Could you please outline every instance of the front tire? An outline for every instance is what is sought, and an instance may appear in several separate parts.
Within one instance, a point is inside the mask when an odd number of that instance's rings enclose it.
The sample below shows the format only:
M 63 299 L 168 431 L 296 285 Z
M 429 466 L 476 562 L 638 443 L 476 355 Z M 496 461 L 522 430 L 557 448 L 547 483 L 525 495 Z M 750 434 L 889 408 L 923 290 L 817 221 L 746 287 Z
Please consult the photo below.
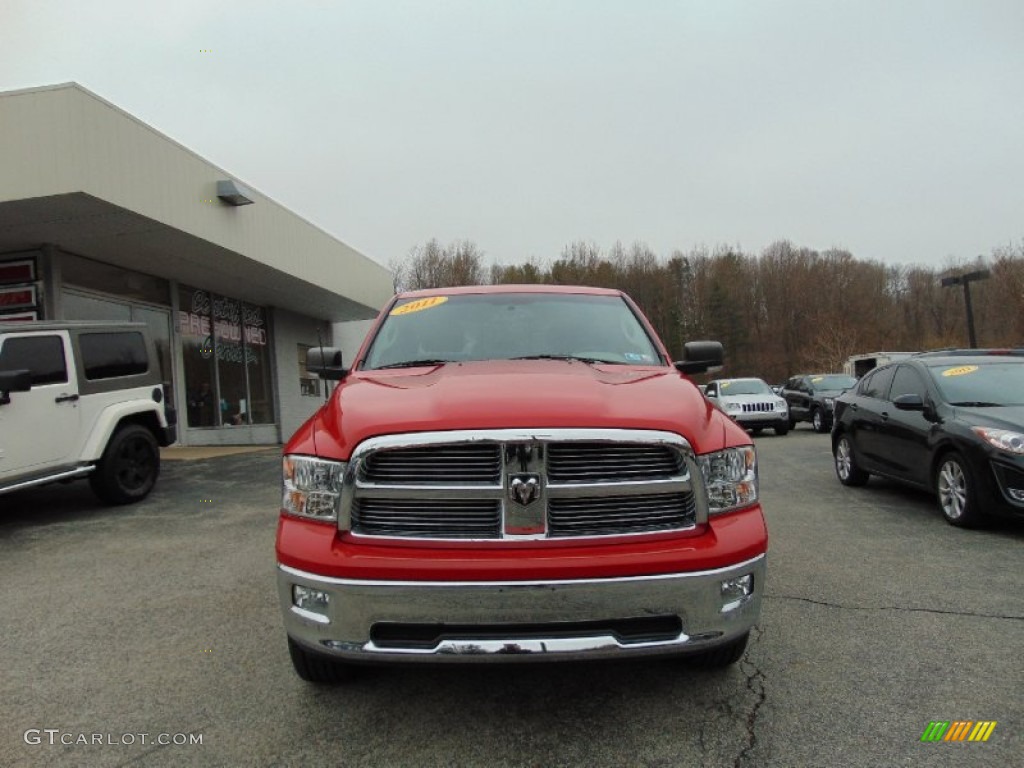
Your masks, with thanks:
M 786 424 L 781 424 L 774 427 L 774 433 L 778 436 L 784 436 L 790 431 L 790 427 L 787 422 Z
M 150 493 L 155 485 L 160 470 L 160 454 L 156 439 L 150 430 L 138 424 L 128 424 L 116 430 L 110 439 L 95 470 L 89 477 L 90 484 L 95 494 L 105 502 L 116 506 L 140 501 Z
M 829 431 L 830 424 L 829 426 L 828 420 L 823 412 L 821 408 L 815 408 L 812 413 L 811 420 L 813 430 L 817 433 L 823 433 Z
M 977 486 L 972 469 L 960 453 L 950 452 L 943 456 L 938 466 L 934 480 L 939 509 L 948 523 L 955 526 L 969 528 L 981 524 L 982 516 L 978 499 Z
M 868 481 L 870 475 L 858 466 L 855 459 L 852 444 L 848 435 L 843 434 L 836 440 L 833 451 L 835 468 L 838 479 L 843 485 L 855 487 L 865 485 Z
M 288 642 L 289 654 L 295 671 L 301 679 L 316 684 L 335 685 L 349 681 L 353 676 L 353 671 L 351 666 L 323 655 L 310 652 L 306 650 L 289 637 Z

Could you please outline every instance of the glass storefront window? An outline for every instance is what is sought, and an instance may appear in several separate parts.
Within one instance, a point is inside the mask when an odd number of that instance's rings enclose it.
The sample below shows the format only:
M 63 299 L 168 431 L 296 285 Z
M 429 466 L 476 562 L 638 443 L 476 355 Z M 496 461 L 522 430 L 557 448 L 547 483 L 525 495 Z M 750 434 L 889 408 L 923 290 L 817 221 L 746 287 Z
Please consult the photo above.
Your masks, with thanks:
M 188 426 L 238 426 L 252 424 L 268 424 L 274 422 L 269 343 L 265 309 L 230 298 L 181 285 L 180 294 L 179 328 L 182 340 L 186 382 L 189 395 Z
M 274 422 L 272 395 L 269 338 L 264 308 L 242 303 L 243 336 L 249 389 L 249 413 L 251 424 L 268 424 Z
M 179 296 L 178 328 L 181 339 L 185 374 L 186 408 L 187 424 L 191 427 L 209 427 L 218 425 L 218 409 L 214 408 L 216 401 L 216 384 L 210 295 L 206 292 L 180 285 Z
M 215 345 L 220 387 L 219 395 L 220 424 L 225 425 L 239 425 L 248 424 L 248 406 L 245 355 L 241 326 L 240 302 L 224 297 L 216 296 L 212 298 Z

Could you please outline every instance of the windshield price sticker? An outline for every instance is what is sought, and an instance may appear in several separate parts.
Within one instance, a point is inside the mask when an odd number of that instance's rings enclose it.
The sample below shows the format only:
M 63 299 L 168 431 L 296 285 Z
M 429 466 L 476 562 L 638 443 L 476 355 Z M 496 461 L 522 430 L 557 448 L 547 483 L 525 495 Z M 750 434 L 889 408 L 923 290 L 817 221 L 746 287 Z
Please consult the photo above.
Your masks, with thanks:
M 389 314 L 392 316 L 404 315 L 435 307 L 448 301 L 447 297 L 437 296 L 439 297 L 431 297 L 417 300 L 395 307 Z
M 815 377 L 811 379 L 812 384 L 813 383 L 818 383 L 822 381 L 824 377 Z
M 978 370 L 978 366 L 974 365 L 969 365 L 967 366 L 962 366 L 948 369 L 942 372 L 942 376 L 947 377 L 959 376 L 972 373 Z

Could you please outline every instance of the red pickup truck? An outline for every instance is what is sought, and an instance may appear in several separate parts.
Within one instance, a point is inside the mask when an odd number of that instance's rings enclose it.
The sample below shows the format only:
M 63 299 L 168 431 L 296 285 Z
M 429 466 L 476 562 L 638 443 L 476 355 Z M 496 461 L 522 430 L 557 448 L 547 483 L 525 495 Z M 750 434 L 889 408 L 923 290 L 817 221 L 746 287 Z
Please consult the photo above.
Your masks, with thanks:
M 566 286 L 479 286 L 400 293 L 385 307 L 351 367 L 344 367 L 337 349 L 312 350 L 306 367 L 339 382 L 327 403 L 295 433 L 284 449 L 282 502 L 276 541 L 279 593 L 292 662 L 299 677 L 314 682 L 339 682 L 360 662 L 467 662 L 578 659 L 680 654 L 708 666 L 730 665 L 742 657 L 750 630 L 759 618 L 766 568 L 767 531 L 759 502 L 756 454 L 749 435 L 701 395 L 687 376 L 721 366 L 722 345 L 704 341 L 686 343 L 683 361 L 674 362 L 635 303 L 620 291 Z

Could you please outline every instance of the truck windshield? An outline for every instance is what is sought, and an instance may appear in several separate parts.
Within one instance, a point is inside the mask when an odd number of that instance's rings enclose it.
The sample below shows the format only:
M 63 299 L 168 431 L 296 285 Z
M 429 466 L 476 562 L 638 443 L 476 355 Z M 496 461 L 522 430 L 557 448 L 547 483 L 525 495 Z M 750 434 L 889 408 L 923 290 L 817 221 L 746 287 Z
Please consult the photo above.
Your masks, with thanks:
M 395 305 L 379 327 L 361 367 L 365 369 L 409 367 L 421 360 L 423 365 L 434 365 L 450 362 L 536 358 L 581 359 L 588 362 L 628 365 L 660 365 L 664 362 L 648 333 L 628 304 L 619 296 L 560 293 L 556 294 L 534 293 L 445 294 L 440 291 L 436 296 L 406 300 Z

